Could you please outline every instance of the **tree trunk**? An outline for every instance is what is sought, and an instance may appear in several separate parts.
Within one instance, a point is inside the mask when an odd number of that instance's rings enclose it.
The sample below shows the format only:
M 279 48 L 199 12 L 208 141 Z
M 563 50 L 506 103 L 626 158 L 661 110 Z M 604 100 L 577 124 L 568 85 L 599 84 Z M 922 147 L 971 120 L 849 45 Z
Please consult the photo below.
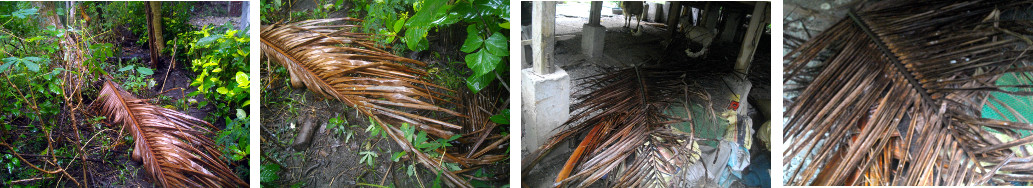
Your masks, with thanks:
M 148 38 L 148 42 L 150 47 L 151 65 L 152 68 L 159 68 L 157 66 L 161 56 L 161 52 L 164 48 L 165 42 L 162 37 L 161 13 L 160 2 L 150 1 L 152 2 L 147 2 L 145 7 L 147 16 L 148 30 L 149 37 Z

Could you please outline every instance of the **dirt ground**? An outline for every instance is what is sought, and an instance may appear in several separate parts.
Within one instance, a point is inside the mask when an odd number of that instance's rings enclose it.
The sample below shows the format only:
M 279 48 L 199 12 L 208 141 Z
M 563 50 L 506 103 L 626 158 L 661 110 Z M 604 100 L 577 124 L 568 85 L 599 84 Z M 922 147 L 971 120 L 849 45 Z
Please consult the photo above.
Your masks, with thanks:
M 581 29 L 588 21 L 588 10 L 583 8 L 576 8 L 583 5 L 575 4 L 558 4 L 557 11 L 555 34 L 557 38 L 554 50 L 554 63 L 566 71 L 572 81 L 571 96 L 581 95 L 588 92 L 579 87 L 585 77 L 601 73 L 603 68 L 626 67 L 648 61 L 665 58 L 665 46 L 672 45 L 674 49 L 679 45 L 685 45 L 678 42 L 670 42 L 672 38 L 669 30 L 662 25 L 643 21 L 641 25 L 642 34 L 635 37 L 632 33 L 637 21 L 633 20 L 630 24 L 632 28 L 624 28 L 625 17 L 621 15 L 608 14 L 609 10 L 605 6 L 599 23 L 606 28 L 605 43 L 602 57 L 590 58 L 581 53 L 581 42 L 582 38 Z M 748 100 L 763 99 L 770 100 L 770 58 L 768 54 L 770 47 L 770 37 L 766 33 L 762 38 L 751 65 L 750 72 L 747 76 L 753 83 Z M 534 187 L 549 187 L 577 143 L 569 142 L 561 145 L 538 164 L 539 169 L 532 170 L 531 177 L 523 177 L 529 182 L 542 182 L 538 184 L 524 184 Z M 738 51 L 739 44 L 724 44 L 716 42 L 711 45 L 710 58 L 723 58 L 732 63 Z M 752 107 L 750 109 L 756 127 L 766 121 Z M 524 45 L 524 59 L 531 59 L 531 49 L 529 45 Z M 682 52 L 666 58 L 688 59 Z M 530 61 L 522 61 L 522 68 L 531 68 Z M 603 185 L 597 182 L 593 187 Z M 522 153 L 525 157 L 528 153 Z
M 369 123 L 363 115 L 357 115 L 356 111 L 348 109 L 342 102 L 325 99 L 318 95 L 303 89 L 292 89 L 280 82 L 277 89 L 264 90 L 261 122 L 262 146 L 262 153 L 282 165 L 279 175 L 284 185 L 297 185 L 327 187 L 345 187 L 354 186 L 359 183 L 378 184 L 393 184 L 400 187 L 418 187 L 420 182 L 429 185 L 435 175 L 418 167 L 419 180 L 407 176 L 404 169 L 408 164 L 391 162 L 390 153 L 402 150 L 388 138 L 371 137 L 365 130 Z M 295 147 L 294 139 L 304 124 L 314 124 L 317 128 L 308 147 Z M 347 136 L 334 133 L 325 126 L 332 117 L 342 117 L 348 121 L 347 132 L 353 133 L 352 137 L 346 140 Z M 362 151 L 374 151 L 379 154 L 372 167 L 360 162 Z

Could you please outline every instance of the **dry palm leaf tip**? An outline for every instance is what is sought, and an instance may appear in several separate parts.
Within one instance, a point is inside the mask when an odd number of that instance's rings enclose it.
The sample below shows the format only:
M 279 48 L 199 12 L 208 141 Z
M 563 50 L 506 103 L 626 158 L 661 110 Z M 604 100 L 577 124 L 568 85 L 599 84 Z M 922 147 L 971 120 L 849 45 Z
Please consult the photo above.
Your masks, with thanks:
M 1001 100 L 1029 101 L 1033 85 L 1030 49 L 1033 24 L 1031 17 L 1031 1 L 973 1 L 882 1 L 861 3 L 831 27 L 798 46 L 787 44 L 793 50 L 786 55 L 785 76 L 786 96 L 784 136 L 784 182 L 788 185 L 1024 185 L 1033 180 L 1032 137 L 1029 133 L 1033 126 L 1025 116 L 1029 115 L 1029 102 L 1007 103 Z M 1013 118 L 993 119 L 983 116 L 990 112 L 1006 115 Z M 1017 84 L 999 84 L 1002 79 L 1018 80 Z
M 501 144 L 508 143 L 508 136 L 490 137 L 490 143 L 484 139 L 491 131 L 471 132 L 471 126 L 482 126 L 491 123 L 480 106 L 467 106 L 454 102 L 460 99 L 450 93 L 467 94 L 462 91 L 457 92 L 431 83 L 425 78 L 425 63 L 397 56 L 379 48 L 369 40 L 372 34 L 352 32 L 360 26 L 349 24 L 362 22 L 362 20 L 349 18 L 335 18 L 309 20 L 292 23 L 263 26 L 261 30 L 261 46 L 264 56 L 287 68 L 292 86 L 308 88 L 312 92 L 338 100 L 371 118 L 379 126 L 405 151 L 412 154 L 419 163 L 436 172 L 443 172 L 446 182 L 453 186 L 466 187 L 471 186 L 460 174 L 480 167 L 507 159 L 505 154 L 485 154 Z M 415 148 L 413 144 L 404 138 L 402 124 L 407 124 L 438 138 L 449 139 L 459 135 L 457 147 L 447 147 L 438 151 L 445 154 L 436 158 Z M 442 167 L 442 161 L 461 164 L 463 170 L 453 172 Z M 476 109 L 462 115 L 441 105 L 451 105 L 460 108 Z M 453 119 L 458 118 L 461 125 L 426 115 L 433 115 Z M 464 104 L 472 104 L 482 97 L 463 97 Z M 495 108 L 499 105 L 481 102 Z M 483 126 L 473 130 L 485 130 Z
M 592 185 L 607 175 L 614 187 L 668 187 L 693 186 L 683 178 L 687 172 L 678 168 L 698 161 L 698 153 L 691 147 L 698 141 L 704 139 L 696 137 L 691 129 L 684 132 L 671 126 L 675 123 L 692 122 L 692 117 L 676 117 L 663 113 L 670 108 L 688 108 L 689 104 L 676 102 L 681 99 L 685 101 L 698 101 L 708 97 L 696 85 L 694 80 L 726 74 L 730 72 L 714 69 L 725 63 L 720 61 L 675 62 L 662 60 L 657 64 L 650 64 L 628 68 L 606 70 L 602 73 L 584 78 L 579 87 L 588 93 L 576 97 L 575 101 L 579 101 L 572 106 L 572 116 L 564 125 L 565 129 L 554 135 L 535 151 L 526 157 L 522 165 L 523 177 L 528 177 L 541 160 L 564 141 L 580 139 L 579 144 L 557 176 L 555 186 L 571 186 L 584 187 Z
M 204 121 L 176 111 L 149 104 L 146 99 L 138 99 L 111 81 L 104 81 L 95 104 L 99 114 L 106 116 L 114 123 L 123 125 L 137 141 L 134 143 L 132 160 L 142 162 L 144 169 L 150 177 L 154 179 L 156 185 L 164 187 L 248 187 L 247 183 L 237 177 L 229 167 L 223 163 L 220 151 L 212 146 L 217 145 L 205 135 L 212 133 L 208 129 L 215 129 L 210 124 Z

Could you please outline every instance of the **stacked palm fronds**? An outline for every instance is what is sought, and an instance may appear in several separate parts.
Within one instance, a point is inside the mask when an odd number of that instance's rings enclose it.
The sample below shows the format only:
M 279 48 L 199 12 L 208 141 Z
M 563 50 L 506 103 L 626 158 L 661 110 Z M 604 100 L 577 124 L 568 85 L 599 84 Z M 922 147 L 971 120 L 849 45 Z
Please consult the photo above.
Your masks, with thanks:
M 698 140 L 692 131 L 682 132 L 671 127 L 670 123 L 691 122 L 691 118 L 675 117 L 664 114 L 667 109 L 684 107 L 688 111 L 689 98 L 702 97 L 691 92 L 689 84 L 691 80 L 716 75 L 712 64 L 701 63 L 666 62 L 662 64 L 605 71 L 603 73 L 585 78 L 580 87 L 589 93 L 576 97 L 577 103 L 573 106 L 574 115 L 564 124 L 569 127 L 553 136 L 544 144 L 525 159 L 522 165 L 524 177 L 528 177 L 530 173 L 542 159 L 560 143 L 584 136 L 563 167 L 556 180 L 556 186 L 564 186 L 576 181 L 579 188 L 589 186 L 609 174 L 612 181 L 618 187 L 670 187 L 685 184 L 678 168 L 693 162 L 690 158 L 694 152 L 692 148 L 694 142 Z M 679 105 L 678 99 L 686 99 Z
M 1022 16 L 1001 16 L 1010 11 L 1005 8 L 1030 7 L 1032 1 L 881 1 L 862 5 L 849 13 L 847 17 L 786 55 L 787 64 L 784 83 L 788 91 L 799 83 L 799 95 L 787 100 L 785 112 L 787 122 L 784 128 L 786 185 L 1008 185 L 1012 182 L 1033 182 L 1032 136 L 1023 136 L 1020 132 L 1033 129 L 1033 125 L 1021 113 L 1002 103 L 991 92 L 1021 98 L 1033 94 L 1028 89 L 1032 85 L 995 85 L 996 80 L 1004 75 L 1015 74 L 1029 81 L 1030 70 L 1031 20 Z M 1017 121 L 1007 121 L 982 118 L 981 110 L 988 102 L 1002 105 Z
M 262 51 L 265 56 L 287 68 L 293 85 L 297 87 L 303 86 L 314 92 L 340 101 L 371 118 L 405 151 L 413 154 L 418 162 L 436 172 L 442 172 L 447 182 L 454 186 L 467 187 L 472 186 L 457 174 L 470 171 L 484 164 L 489 164 L 507 159 L 505 155 L 485 155 L 508 141 L 508 137 L 496 136 L 488 137 L 494 126 L 486 117 L 499 112 L 497 108 L 483 109 L 479 106 L 470 106 L 467 116 L 439 106 L 445 104 L 463 107 L 453 101 L 458 98 L 448 94 L 456 92 L 428 82 L 424 77 L 423 62 L 397 56 L 376 47 L 370 40 L 371 34 L 351 32 L 358 27 L 347 23 L 361 22 L 361 20 L 348 18 L 310 20 L 287 24 L 276 24 L 262 27 L 261 33 Z M 443 156 L 433 157 L 417 149 L 403 137 L 404 132 L 400 128 L 403 123 L 411 125 L 438 138 L 448 139 L 460 134 L 459 142 L 475 146 L 463 154 L 460 149 L 451 148 L 439 151 Z M 462 126 L 416 113 L 417 112 L 432 113 L 444 116 L 461 118 Z M 458 163 L 466 169 L 453 172 L 441 166 L 442 161 Z M 479 103 L 490 104 L 494 100 L 480 100 L 482 96 L 471 96 L 469 103 L 475 105 Z
M 111 81 L 105 81 L 96 101 L 100 114 L 109 118 L 112 122 L 125 126 L 130 132 L 135 140 L 132 159 L 143 163 L 144 169 L 161 187 L 248 187 L 247 183 L 237 177 L 227 165 L 223 163 L 220 151 L 214 147 L 215 143 L 205 135 L 210 133 L 211 124 L 182 113 L 150 104 L 143 99 L 138 99 L 122 89 Z

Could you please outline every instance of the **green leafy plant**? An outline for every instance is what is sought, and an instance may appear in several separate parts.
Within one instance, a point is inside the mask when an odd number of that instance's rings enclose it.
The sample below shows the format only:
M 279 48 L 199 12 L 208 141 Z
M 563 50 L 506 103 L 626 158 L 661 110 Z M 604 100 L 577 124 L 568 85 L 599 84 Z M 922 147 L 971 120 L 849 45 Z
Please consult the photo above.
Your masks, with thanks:
M 153 74 L 153 70 L 146 67 L 133 65 L 131 64 L 118 69 L 119 74 L 115 77 L 122 77 L 124 80 L 122 86 L 132 92 L 136 93 L 143 89 L 153 87 L 156 83 L 153 78 L 147 78 Z
M 363 151 L 359 153 L 361 156 L 359 164 L 360 163 L 365 163 L 371 167 L 373 167 L 376 159 L 376 158 L 380 156 L 375 152 L 371 151 Z
M 401 40 L 409 50 L 420 51 L 428 49 L 427 33 L 433 28 L 446 26 L 458 23 L 467 24 L 467 37 L 460 50 L 465 53 L 469 53 L 465 57 L 465 64 L 474 72 L 466 80 L 467 88 L 476 93 L 485 88 L 497 78 L 505 77 L 508 69 L 503 57 L 508 56 L 508 36 L 501 30 L 509 28 L 509 4 L 500 0 L 485 0 L 457 1 L 451 4 L 446 0 L 426 0 L 413 3 L 416 13 L 409 19 L 401 18 L 391 27 L 396 33 L 405 31 Z M 404 24 L 398 23 L 404 20 Z
M 249 70 L 249 38 L 246 32 L 240 32 L 240 37 L 237 30 L 227 30 L 222 33 L 212 33 L 212 28 L 206 27 L 182 36 L 192 35 L 201 37 L 191 43 L 186 54 L 195 58 L 191 60 L 191 70 L 199 74 L 190 85 L 198 88 L 196 92 L 191 92 L 188 96 L 203 94 L 208 101 L 199 102 L 201 106 L 206 106 L 211 101 L 219 101 L 214 103 L 217 110 L 212 117 L 224 117 L 232 110 L 250 105 L 249 94 L 250 83 L 248 74 Z
M 352 137 L 353 137 L 354 133 L 350 128 L 353 128 L 354 126 L 348 124 L 347 120 L 343 117 L 338 115 L 337 117 L 332 118 L 328 120 L 327 128 L 331 131 L 338 136 L 345 137 L 345 143 L 349 142 Z
M 237 107 L 237 118 L 235 119 L 226 118 L 226 128 L 221 130 L 217 136 L 216 134 L 216 144 L 220 145 L 220 150 L 222 150 L 223 156 L 227 158 L 229 162 L 238 162 L 247 158 L 251 148 L 249 144 L 250 142 L 248 135 L 251 126 L 250 125 L 248 114 L 243 111 L 245 110 Z
M 278 174 L 282 167 L 274 163 L 268 163 L 260 165 L 260 182 L 262 186 L 271 186 L 275 187 L 279 185 L 277 182 L 280 178 Z
M 415 127 L 411 126 L 404 122 L 401 127 L 405 139 L 413 144 L 413 146 L 427 154 L 436 157 L 441 155 L 439 151 L 436 151 L 439 149 L 452 146 L 449 142 L 451 142 L 459 138 L 461 135 L 456 135 L 450 138 L 446 139 L 440 139 L 430 140 L 430 138 L 425 131 L 416 131 Z

